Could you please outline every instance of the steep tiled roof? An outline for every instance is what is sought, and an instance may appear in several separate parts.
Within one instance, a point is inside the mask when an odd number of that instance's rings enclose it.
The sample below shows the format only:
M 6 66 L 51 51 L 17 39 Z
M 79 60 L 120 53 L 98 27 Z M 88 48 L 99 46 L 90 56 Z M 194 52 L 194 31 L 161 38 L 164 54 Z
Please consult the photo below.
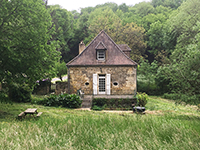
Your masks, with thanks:
M 107 49 L 103 42 L 99 42 L 99 43 L 95 48 L 95 49 L 99 49 L 100 51 L 100 49 L 104 50 Z
M 83 52 L 76 57 L 74 59 L 67 63 L 67 66 L 89 66 L 104 65 L 102 66 L 111 65 L 117 66 L 124 65 L 129 65 L 127 66 L 133 65 L 133 66 L 138 64 L 135 62 L 127 56 L 115 42 L 104 32 L 106 31 L 101 31 L 92 41 L 83 51 Z M 96 59 L 96 53 L 97 49 L 106 49 L 106 57 L 105 61 L 99 60 Z
M 118 45 L 122 51 L 131 51 L 131 48 L 126 44 L 118 44 Z

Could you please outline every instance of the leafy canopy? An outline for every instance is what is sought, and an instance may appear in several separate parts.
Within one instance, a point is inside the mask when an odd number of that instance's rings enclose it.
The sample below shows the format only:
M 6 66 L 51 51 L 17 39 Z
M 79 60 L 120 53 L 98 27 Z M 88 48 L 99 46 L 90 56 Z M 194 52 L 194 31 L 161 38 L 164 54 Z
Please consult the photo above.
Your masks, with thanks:
M 54 74 L 53 70 L 55 62 L 59 59 L 59 54 L 56 50 L 55 43 L 51 41 L 51 35 L 53 32 L 53 27 L 51 21 L 51 17 L 42 0 L 11 0 L 13 1 L 5 0 L 0 1 L 0 55 L 1 53 L 0 62 L 0 82 L 8 82 L 27 83 L 32 86 L 35 82 L 37 80 L 48 77 Z

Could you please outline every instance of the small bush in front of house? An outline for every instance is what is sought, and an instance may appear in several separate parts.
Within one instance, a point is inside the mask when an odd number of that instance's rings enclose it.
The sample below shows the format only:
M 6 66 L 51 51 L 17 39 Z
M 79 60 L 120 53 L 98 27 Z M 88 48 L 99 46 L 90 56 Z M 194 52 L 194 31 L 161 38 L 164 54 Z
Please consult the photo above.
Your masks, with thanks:
M 137 93 L 136 97 L 137 101 L 137 104 L 136 105 L 141 107 L 145 107 L 146 103 L 147 105 L 148 99 L 148 95 L 145 93 L 140 93 L 142 94 L 138 93 Z
M 92 109 L 95 110 L 104 110 L 102 109 L 110 110 L 131 110 L 132 108 L 132 103 L 137 103 L 134 101 L 136 101 L 135 99 L 125 98 L 127 99 L 117 98 L 110 99 L 102 98 L 94 98 L 92 102 Z
M 37 104 L 39 104 L 47 106 L 53 106 L 57 107 L 60 106 L 68 108 L 79 108 L 81 105 L 82 101 L 79 96 L 78 96 L 75 94 L 62 94 L 58 95 L 51 95 L 43 99 L 44 100 L 37 101 Z

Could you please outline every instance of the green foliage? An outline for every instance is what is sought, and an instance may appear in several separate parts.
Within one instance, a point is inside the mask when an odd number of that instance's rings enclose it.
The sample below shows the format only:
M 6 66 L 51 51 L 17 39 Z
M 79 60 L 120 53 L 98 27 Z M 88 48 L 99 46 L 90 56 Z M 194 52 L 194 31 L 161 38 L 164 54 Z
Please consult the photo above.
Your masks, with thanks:
M 115 98 L 115 99 L 98 98 L 94 98 L 92 102 L 92 109 L 95 110 L 101 110 L 105 109 L 114 110 L 118 109 L 121 110 L 128 110 L 132 109 L 132 104 L 135 103 L 136 103 L 136 99 L 133 98 L 133 99 L 126 98 L 126 99 Z
M 140 3 L 135 5 L 134 8 L 135 13 L 139 15 L 139 16 L 143 18 L 143 17 L 148 15 L 149 14 L 155 13 L 154 12 L 154 7 L 148 2 L 142 2 Z
M 93 110 L 100 111 L 104 109 L 105 108 L 100 106 L 94 105 L 92 108 Z
M 55 46 L 56 43 L 53 41 L 49 42 L 54 31 L 54 27 L 52 26 L 51 17 L 42 0 L 2 0 L 0 6 L 1 4 L 0 11 L 0 51 L 1 55 L 0 60 L 0 82 L 13 82 L 22 84 L 25 83 L 29 84 L 30 86 L 34 85 L 37 80 L 46 78 L 48 76 L 54 76 L 54 67 L 55 61 L 59 60 L 59 53 L 56 51 Z
M 145 107 L 146 103 L 147 105 L 148 99 L 149 99 L 147 94 L 145 93 L 140 93 L 142 94 L 138 93 L 137 93 L 136 98 L 137 100 L 137 104 L 136 105 L 141 107 Z
M 138 76 L 137 80 L 138 84 L 137 82 L 138 90 L 140 92 L 145 92 L 151 95 L 155 94 L 159 94 L 158 90 L 157 92 L 157 87 L 155 83 L 155 79 L 158 67 L 157 61 L 155 61 L 151 63 L 148 62 L 148 60 L 145 60 L 141 59 L 140 62 L 140 66 L 138 70 Z
M 162 6 L 167 7 L 169 7 L 173 9 L 177 9 L 185 0 L 152 0 L 151 3 L 154 7 Z
M 165 93 L 163 96 L 164 98 L 169 99 L 175 100 L 176 103 L 179 103 L 184 102 L 185 104 L 198 105 L 200 102 L 200 95 L 189 95 L 185 94 L 171 93 L 172 94 Z
M 0 103 L 3 103 L 1 102 L 5 103 L 9 102 L 9 100 L 8 96 L 4 91 L 0 91 Z
M 158 89 L 157 84 L 156 85 L 155 81 L 149 83 L 146 79 L 145 81 L 145 77 L 138 76 L 137 79 L 137 91 L 140 92 L 144 92 L 150 95 L 160 95 L 160 93 Z
M 161 94 L 167 93 L 171 91 L 170 88 L 170 86 L 169 86 L 171 82 L 169 78 L 169 73 L 170 75 L 169 71 L 170 73 L 170 67 L 169 69 L 168 65 L 164 65 L 166 66 L 162 66 L 158 68 L 157 73 L 155 79 L 155 83 L 157 87 L 157 90 L 158 94 L 163 95 Z
M 67 70 L 66 63 L 64 62 L 57 62 L 55 66 L 56 70 L 56 73 L 57 75 L 60 79 L 62 82 L 62 75 L 63 75 L 67 74 Z
M 31 93 L 32 89 L 30 89 L 30 87 L 28 85 L 24 84 L 20 85 L 22 84 L 13 83 L 9 85 L 9 99 L 14 102 L 30 102 L 31 100 Z
M 186 95 L 185 98 L 180 98 L 181 101 L 188 103 L 192 103 L 191 101 L 195 101 L 193 103 L 195 103 L 199 100 L 194 97 L 200 95 L 200 86 L 199 88 L 200 80 L 200 52 L 199 50 L 200 46 L 200 42 L 199 26 L 200 28 L 198 6 L 200 6 L 200 2 L 196 0 L 191 1 L 187 1 L 180 6 L 178 11 L 174 12 L 173 16 L 168 20 L 170 24 L 169 29 L 174 32 L 177 36 L 177 43 L 175 49 L 170 57 L 170 64 L 162 67 L 162 70 L 166 70 L 166 74 L 165 79 L 170 81 L 168 86 L 170 87 L 171 93 L 181 93 L 178 95 Z
M 136 61 L 138 61 L 144 56 L 146 45 L 145 41 L 144 43 L 145 32 L 144 28 L 139 26 L 133 22 L 129 23 L 123 25 L 122 22 L 123 23 L 119 16 L 121 16 L 118 14 L 122 12 L 119 9 L 115 14 L 111 9 L 107 8 L 100 8 L 95 10 L 89 15 L 88 24 L 89 22 L 89 32 L 91 33 L 86 42 L 90 42 L 101 30 L 103 30 L 118 44 L 124 43 L 128 44 L 131 49 L 134 49 L 131 54 L 131 58 Z
M 31 95 L 31 104 L 42 104 L 43 99 L 47 96 L 45 95 L 46 96 L 42 95 L 37 95 L 33 94 L 35 95 Z
M 53 41 L 57 41 L 58 42 L 57 51 L 60 51 L 62 56 L 61 60 L 67 62 L 71 59 L 70 58 L 67 54 L 68 54 L 70 50 L 70 46 L 69 41 L 73 39 L 71 38 L 74 38 L 73 25 L 74 19 L 71 12 L 67 11 L 66 9 L 62 9 L 59 5 L 51 5 L 53 6 L 49 6 L 48 10 L 50 11 L 50 16 L 51 14 L 52 21 L 55 26 L 56 31 L 54 33 L 51 40 Z
M 51 95 L 41 100 L 42 99 L 37 100 L 33 100 L 32 103 L 41 104 L 41 105 L 50 106 L 56 106 L 56 107 L 60 106 L 68 108 L 79 108 L 81 106 L 82 100 L 80 100 L 80 97 L 74 94 L 62 94 L 58 95 Z

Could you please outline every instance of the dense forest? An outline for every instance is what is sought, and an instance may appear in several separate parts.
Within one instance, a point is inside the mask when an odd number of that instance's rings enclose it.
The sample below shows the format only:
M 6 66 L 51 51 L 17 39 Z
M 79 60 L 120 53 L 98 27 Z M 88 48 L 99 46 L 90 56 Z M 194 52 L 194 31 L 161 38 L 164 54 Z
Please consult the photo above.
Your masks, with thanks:
M 0 82 L 6 82 L 12 85 L 15 83 L 22 84 L 26 83 L 32 87 L 36 80 L 54 77 L 55 73 L 59 66 L 75 57 L 78 53 L 78 44 L 83 40 L 86 45 L 103 29 L 117 44 L 127 43 L 132 50 L 131 58 L 138 63 L 138 91 L 147 93 L 153 95 L 164 95 L 175 99 L 179 99 L 187 103 L 200 104 L 200 9 L 200 0 L 153 0 L 150 2 L 142 2 L 133 6 L 128 6 L 125 4 L 118 5 L 115 3 L 107 3 L 93 7 L 82 8 L 80 12 L 67 10 L 58 5 L 49 5 L 41 0 L 2 0 L 0 4 Z

